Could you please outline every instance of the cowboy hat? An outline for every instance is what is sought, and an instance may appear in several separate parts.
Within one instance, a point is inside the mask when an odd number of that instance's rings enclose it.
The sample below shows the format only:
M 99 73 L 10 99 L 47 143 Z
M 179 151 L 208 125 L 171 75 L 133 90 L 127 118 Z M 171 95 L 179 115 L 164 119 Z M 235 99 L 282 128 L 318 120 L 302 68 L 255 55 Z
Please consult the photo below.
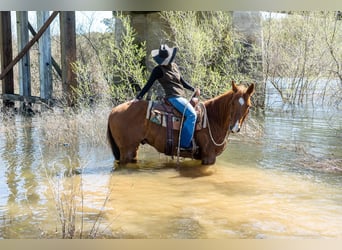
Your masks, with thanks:
M 151 53 L 152 56 L 156 63 L 160 65 L 167 65 L 171 63 L 176 55 L 177 49 L 176 47 L 171 48 L 166 44 L 162 44 L 159 49 L 152 50 Z

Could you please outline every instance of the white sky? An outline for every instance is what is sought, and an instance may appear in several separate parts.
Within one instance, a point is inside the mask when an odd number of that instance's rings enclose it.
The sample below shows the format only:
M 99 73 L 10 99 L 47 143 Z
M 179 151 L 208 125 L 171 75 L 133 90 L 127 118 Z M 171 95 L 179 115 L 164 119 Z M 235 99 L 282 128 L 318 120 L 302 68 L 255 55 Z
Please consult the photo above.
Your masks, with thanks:
M 105 18 L 111 18 L 112 16 L 112 12 L 110 11 L 76 11 L 76 30 L 78 31 L 84 29 L 92 31 L 104 32 L 106 28 L 106 27 L 101 21 Z
M 112 11 L 76 11 L 76 33 L 85 32 L 91 32 L 96 31 L 101 32 L 105 32 L 106 27 L 101 21 L 105 18 L 112 18 Z M 36 30 L 37 32 L 36 25 L 36 11 L 29 11 L 28 14 L 29 21 Z M 50 26 L 50 30 L 51 34 L 55 34 L 59 32 L 59 25 L 57 21 L 59 17 L 57 17 Z M 16 37 L 16 15 L 15 11 L 11 11 L 12 32 Z

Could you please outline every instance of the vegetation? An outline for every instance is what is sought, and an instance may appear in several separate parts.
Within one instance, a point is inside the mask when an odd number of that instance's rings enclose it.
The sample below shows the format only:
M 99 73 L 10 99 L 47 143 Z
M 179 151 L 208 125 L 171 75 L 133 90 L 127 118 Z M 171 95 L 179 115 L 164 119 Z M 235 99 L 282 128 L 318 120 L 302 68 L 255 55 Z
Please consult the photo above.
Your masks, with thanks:
M 184 76 L 194 85 L 200 88 L 205 98 L 210 98 L 216 95 L 221 94 L 223 90 L 229 87 L 232 80 L 241 81 L 254 81 L 257 79 L 252 79 L 253 73 L 257 69 L 252 67 L 257 57 L 256 53 L 250 53 L 248 57 L 244 57 L 247 50 L 244 46 L 246 42 L 233 28 L 230 12 L 217 11 L 213 12 L 177 11 L 169 11 L 161 13 L 162 18 L 166 21 L 171 29 L 171 34 L 165 34 L 169 37 L 169 41 L 179 48 L 180 52 L 177 55 L 177 59 L 180 65 L 184 67 Z M 247 72 L 245 66 L 249 68 Z
M 284 103 L 293 104 L 322 103 L 327 100 L 334 106 L 341 106 L 342 78 L 342 50 L 340 45 L 342 41 L 342 22 L 336 12 L 292 12 L 281 19 L 270 14 L 263 23 L 264 46 L 263 50 L 264 74 L 264 81 L 272 84 Z M 169 28 L 165 42 L 180 48 L 176 60 L 181 67 L 182 73 L 191 84 L 201 89 L 203 98 L 209 98 L 221 93 L 223 89 L 229 88 L 231 80 L 247 82 L 254 82 L 261 69 L 258 63 L 261 52 L 233 29 L 230 12 L 218 11 L 209 12 L 189 11 L 164 11 L 159 14 Z M 119 13 L 115 18 L 103 20 L 107 27 L 107 33 L 90 32 L 86 29 L 77 35 L 77 56 L 78 60 L 74 65 L 79 87 L 76 91 L 80 107 L 91 105 L 100 100 L 114 105 L 134 97 L 137 90 L 145 84 L 150 73 L 147 69 L 145 63 L 150 57 L 150 51 L 146 51 L 146 42 L 136 42 L 136 33 L 131 24 L 130 17 Z M 37 44 L 31 50 L 32 94 L 38 96 L 39 92 L 38 55 Z M 63 100 L 62 86 L 60 77 L 53 70 L 54 98 Z M 56 61 L 60 60 L 59 37 L 55 35 L 52 40 L 52 54 Z M 115 22 L 120 22 L 123 30 L 115 30 Z
M 61 239 L 90 238 L 98 238 L 111 237 L 111 233 L 108 229 L 108 225 L 103 224 L 104 217 L 103 212 L 110 197 L 110 190 L 105 195 L 102 206 L 96 212 L 90 211 L 90 209 L 85 207 L 84 182 L 83 184 L 82 174 L 78 175 L 73 172 L 76 171 L 72 168 L 67 171 L 66 176 L 52 178 L 48 175 L 49 183 L 51 188 L 52 196 L 54 199 L 56 209 L 58 224 L 55 234 L 59 234 Z M 50 232 L 43 232 L 49 237 Z M 83 169 L 78 170 L 83 172 Z M 93 212 L 94 214 L 90 216 Z
M 264 46 L 263 50 L 264 74 L 264 82 L 270 82 L 282 99 L 283 104 L 307 104 L 320 105 L 324 103 L 337 107 L 341 106 L 342 80 L 342 50 L 340 45 L 342 41 L 342 24 L 335 12 L 294 12 L 281 18 L 275 17 L 270 14 L 263 23 Z M 247 41 L 233 29 L 230 13 L 221 11 L 209 12 L 181 11 L 166 11 L 160 13 L 161 17 L 170 29 L 165 34 L 166 42 L 180 49 L 176 59 L 181 68 L 182 73 L 189 82 L 202 90 L 202 97 L 209 98 L 218 94 L 230 87 L 231 80 L 247 82 L 254 82 L 260 68 L 258 63 L 260 51 Z M 84 34 L 78 39 L 84 50 L 80 50 L 81 57 L 76 70 L 80 78 L 81 100 L 90 99 L 86 96 L 94 95 L 99 85 L 99 81 L 104 81 L 107 85 L 97 92 L 110 95 L 110 100 L 115 104 L 134 97 L 138 86 L 142 87 L 147 80 L 149 73 L 144 64 L 145 58 L 151 59 L 144 43 L 135 43 L 135 32 L 130 23 L 129 17 L 119 14 L 116 19 L 122 22 L 123 32 L 115 33 L 113 20 L 105 20 L 108 27 L 108 34 Z M 115 36 L 121 35 L 120 43 L 115 42 Z M 83 85 L 87 91 L 85 95 Z M 95 85 L 95 79 L 99 79 Z
M 137 44 L 135 40 L 135 32 L 131 25 L 129 16 L 118 15 L 123 26 L 123 31 L 120 35 L 120 42 L 115 36 L 115 26 L 113 20 L 107 20 L 107 33 L 94 35 L 90 33 L 81 35 L 79 40 L 85 50 L 79 52 L 82 56 L 79 61 L 75 64 L 75 71 L 77 72 L 80 88 L 76 91 L 81 100 L 93 99 L 97 97 L 105 97 L 110 99 L 112 103 L 117 104 L 132 99 L 135 95 L 136 86 L 143 85 L 146 81 L 146 70 L 143 62 L 146 55 L 146 48 L 145 43 Z M 105 86 L 102 85 L 101 91 L 98 91 L 99 81 L 103 81 Z M 95 64 L 96 70 L 93 69 Z
M 341 68 L 342 56 L 342 22 L 338 17 L 336 12 L 294 12 L 283 18 L 274 18 L 271 13 L 264 23 L 264 69 L 265 81 L 271 83 L 280 95 L 284 104 L 307 104 L 309 103 L 321 105 L 326 99 L 330 99 L 328 103 L 338 107 L 341 103 L 342 83 L 342 66 Z M 326 96 L 328 92 L 330 96 Z
M 254 81 L 253 76 L 258 67 L 254 67 L 256 59 L 256 51 L 251 44 L 246 48 L 246 42 L 233 29 L 229 12 L 188 12 L 180 11 L 172 12 L 161 12 L 161 17 L 171 28 L 171 34 L 166 34 L 168 44 L 178 47 L 181 52 L 177 54 L 176 60 L 181 67 L 182 73 L 191 84 L 201 89 L 203 98 L 209 98 L 219 94 L 230 86 L 232 80 L 249 82 Z M 96 79 L 106 82 L 106 89 L 102 88 L 101 94 L 109 94 L 111 101 L 115 104 L 134 97 L 137 89 L 145 84 L 150 73 L 144 63 L 146 58 L 150 59 L 150 51 L 146 51 L 146 42 L 139 43 L 135 42 L 135 32 L 131 25 L 129 16 L 118 14 L 116 21 L 122 23 L 122 32 L 115 32 L 114 20 L 105 20 L 108 29 L 106 34 L 84 34 L 79 37 L 80 49 L 80 59 L 75 66 L 79 79 L 80 88 L 77 92 L 81 100 L 88 99 L 96 92 L 93 87 Z M 121 36 L 119 40 L 116 36 Z

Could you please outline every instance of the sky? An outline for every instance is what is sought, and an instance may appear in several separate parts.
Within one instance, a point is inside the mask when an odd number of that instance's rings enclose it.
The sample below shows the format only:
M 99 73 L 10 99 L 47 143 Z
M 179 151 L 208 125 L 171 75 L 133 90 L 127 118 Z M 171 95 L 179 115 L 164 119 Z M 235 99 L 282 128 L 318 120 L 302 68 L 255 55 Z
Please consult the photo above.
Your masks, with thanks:
M 110 11 L 76 11 L 76 22 L 79 27 L 79 29 L 82 29 L 82 25 L 84 29 L 88 29 L 90 26 L 90 31 L 94 31 L 103 32 L 105 31 L 106 27 L 101 21 L 105 18 L 111 18 L 112 16 L 112 12 Z M 76 30 L 78 30 L 77 28 L 76 26 Z
M 76 33 L 87 32 L 91 32 L 95 31 L 100 32 L 105 32 L 106 26 L 101 22 L 105 18 L 112 18 L 112 11 L 76 11 Z M 34 28 L 35 28 L 37 32 L 36 25 L 36 11 L 28 11 L 28 15 L 29 21 Z M 12 31 L 15 37 L 16 35 L 16 12 L 11 10 L 11 15 Z M 50 27 L 50 31 L 52 35 L 54 34 L 58 34 L 59 29 L 59 25 L 55 18 L 53 22 Z

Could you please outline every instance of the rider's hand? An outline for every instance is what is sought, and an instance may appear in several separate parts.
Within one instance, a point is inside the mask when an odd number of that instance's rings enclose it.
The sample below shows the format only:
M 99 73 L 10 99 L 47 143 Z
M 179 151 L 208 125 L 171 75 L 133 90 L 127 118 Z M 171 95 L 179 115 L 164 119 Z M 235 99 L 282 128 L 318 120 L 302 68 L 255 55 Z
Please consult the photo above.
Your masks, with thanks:
M 201 89 L 197 88 L 195 90 L 195 96 L 194 94 L 195 97 L 200 96 L 200 90 Z
M 134 103 L 135 103 L 139 101 L 139 99 L 135 98 L 129 102 Z

